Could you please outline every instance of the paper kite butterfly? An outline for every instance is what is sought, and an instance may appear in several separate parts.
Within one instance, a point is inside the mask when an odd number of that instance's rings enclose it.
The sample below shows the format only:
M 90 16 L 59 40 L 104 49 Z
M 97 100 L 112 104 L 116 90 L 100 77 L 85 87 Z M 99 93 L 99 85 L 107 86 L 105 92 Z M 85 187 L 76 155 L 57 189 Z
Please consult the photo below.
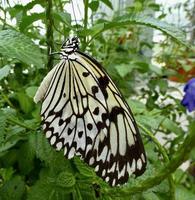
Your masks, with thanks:
M 146 165 L 146 157 L 142 141 L 135 121 L 131 111 L 128 105 L 115 85 L 107 73 L 97 61 L 84 53 L 79 51 L 79 42 L 77 37 L 70 38 L 62 45 L 60 54 L 61 60 L 47 75 L 43 80 L 35 95 L 34 100 L 36 103 L 42 101 L 41 113 L 43 128 L 44 132 L 50 143 L 57 150 L 63 149 L 65 157 L 70 159 L 76 155 L 80 156 L 86 163 L 95 168 L 95 173 L 112 186 L 120 185 L 126 183 L 130 175 L 140 176 L 145 171 Z

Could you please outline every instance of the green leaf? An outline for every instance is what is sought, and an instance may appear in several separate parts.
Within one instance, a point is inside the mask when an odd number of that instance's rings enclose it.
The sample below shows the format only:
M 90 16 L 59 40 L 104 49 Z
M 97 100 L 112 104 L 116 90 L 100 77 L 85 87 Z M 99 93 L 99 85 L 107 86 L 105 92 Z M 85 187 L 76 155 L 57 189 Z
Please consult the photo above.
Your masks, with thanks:
M 164 116 L 158 115 L 151 115 L 151 114 L 149 111 L 147 114 L 143 115 L 136 115 L 136 117 L 135 117 L 139 122 L 145 126 L 150 128 L 153 129 L 157 129 L 164 119 Z
M 143 196 L 144 200 L 149 200 L 153 199 L 156 200 L 160 200 L 156 194 L 152 192 L 146 192 L 148 193 L 144 193 Z
M 10 120 L 10 118 L 14 119 L 13 115 L 15 114 L 11 113 L 11 109 L 4 109 L 4 111 L 0 111 L 0 153 L 5 151 L 9 149 L 15 145 L 19 140 L 24 140 L 22 139 L 26 138 L 26 135 L 20 135 L 21 132 L 25 131 L 25 129 L 20 127 L 16 125 L 8 126 L 8 120 Z
M 19 102 L 21 110 L 25 113 L 30 113 L 32 111 L 33 107 L 33 103 L 31 99 L 24 93 L 23 92 L 19 92 L 18 94 L 17 92 L 17 98 Z
M 164 79 L 160 79 L 159 81 L 158 79 L 158 85 L 160 90 L 163 95 L 165 95 L 167 91 L 168 87 L 168 81 Z
M 24 9 L 26 10 L 30 10 L 31 9 L 37 4 L 42 6 L 43 8 L 46 4 L 47 3 L 41 0 L 34 0 L 32 1 L 31 1 L 28 3 L 24 5 Z
M 16 17 L 16 19 L 18 15 L 21 15 L 24 8 L 22 5 L 16 4 L 16 5 L 12 7 L 8 7 L 7 11 L 8 11 L 11 17 L 11 18 Z
M 87 177 L 94 177 L 96 176 L 94 171 L 95 170 L 86 165 L 87 164 L 82 161 L 77 157 L 74 158 L 74 163 L 75 163 L 78 170 L 81 174 Z
M 133 63 L 135 66 L 135 68 L 139 69 L 139 71 L 144 72 L 142 73 L 148 72 L 149 67 L 148 63 L 139 61 L 138 63 L 138 61 Z
M 135 16 L 129 15 L 123 16 L 116 19 L 117 20 L 115 21 L 121 25 L 125 25 L 134 24 L 143 25 L 157 29 L 168 35 L 180 43 L 181 43 L 186 46 L 188 46 L 187 45 L 184 32 L 177 28 L 173 25 L 148 16 L 140 15 L 133 15 Z M 111 28 L 113 26 L 117 26 L 115 23 L 111 24 Z
M 43 67 L 43 57 L 44 57 L 41 53 L 39 49 L 28 37 L 21 33 L 10 29 L 11 30 L 4 30 L 0 31 L 0 53 L 6 57 L 13 58 L 15 58 L 29 65 L 33 64 L 38 67 L 40 68 Z
M 37 90 L 37 87 L 36 86 L 32 86 L 27 88 L 26 89 L 26 93 L 30 98 L 34 98 L 34 96 Z
M 12 167 L 8 167 L 10 168 L 1 168 L 0 171 L 0 177 L 2 177 L 3 181 L 4 182 L 5 182 L 11 179 L 14 173 L 14 171 Z
M 0 199 L 3 200 L 10 200 L 12 199 L 17 200 L 21 200 L 24 194 L 25 190 L 25 186 L 24 182 L 20 176 L 15 176 L 15 177 L 5 183 L 0 189 Z
M 185 179 L 187 175 L 187 173 L 181 169 L 179 168 L 174 172 L 175 182 L 176 183 L 180 183 L 178 184 L 182 183 L 182 180 L 186 180 Z M 193 153 L 193 150 L 190 152 Z
M 64 23 L 69 26 L 71 25 L 71 15 L 69 13 L 65 12 L 61 12 L 57 11 L 59 12 L 54 11 L 53 13 L 54 19 L 56 19 Z
M 99 6 L 99 1 L 95 0 L 96 1 L 91 1 L 93 2 L 89 3 L 89 6 L 93 12 L 96 12 Z
M 82 36 L 90 35 L 94 36 L 98 34 L 103 30 L 104 30 L 105 24 L 104 23 L 100 23 L 95 25 L 91 28 L 86 30 L 81 31 L 80 34 Z
M 56 175 L 62 171 L 71 172 L 71 168 L 70 161 L 64 158 L 62 150 L 61 152 L 56 152 L 56 151 L 49 143 L 47 139 L 43 133 L 42 132 L 38 132 L 36 133 L 31 135 L 29 143 L 30 147 L 36 152 L 37 159 L 38 158 L 45 163 L 45 165 L 51 168 Z
M 70 199 L 68 194 L 64 193 L 66 192 L 61 191 L 61 193 L 55 190 L 55 187 L 51 184 L 46 183 L 42 181 L 38 181 L 29 191 L 28 195 L 27 200 L 46 200 L 50 199 L 53 200 L 66 199 Z
M 0 112 L 0 147 L 2 145 L 5 140 L 6 130 L 6 126 L 7 116 L 5 115 L 4 114 L 1 110 Z
M 56 179 L 54 179 L 50 177 L 49 178 L 50 174 L 48 171 L 45 171 L 44 175 L 40 176 L 40 180 L 39 180 L 30 188 L 28 193 L 27 200 L 57 200 L 64 199 L 68 200 L 73 198 L 71 198 L 72 195 L 70 194 L 74 191 L 73 188 L 68 188 L 63 185 L 61 185 L 59 186 L 55 180 Z M 63 181 L 62 179 L 61 181 Z
M 113 28 L 120 28 L 124 26 L 133 25 L 142 25 L 160 30 L 161 31 L 172 38 L 173 39 L 182 44 L 186 46 L 190 46 L 186 41 L 184 32 L 180 29 L 177 28 L 173 25 L 148 16 L 145 16 L 141 14 L 140 15 L 134 14 L 129 14 L 119 17 L 115 18 L 112 22 L 103 22 L 105 23 L 98 24 L 99 29 L 97 33 L 97 30 L 93 36 L 97 35 L 99 33 L 99 34 L 107 30 L 109 30 Z M 92 26 L 91 30 L 95 29 Z M 89 34 L 90 32 L 90 28 L 88 32 Z
M 134 114 L 139 114 L 147 111 L 146 108 L 145 104 L 144 104 L 141 102 L 137 100 L 128 99 L 127 102 L 132 110 Z
M 180 135 L 184 134 L 182 130 L 178 125 L 179 124 L 177 124 L 173 121 L 168 118 L 167 118 L 163 121 L 162 126 L 164 128 L 165 128 L 170 131 L 178 135 Z
M 36 154 L 37 157 L 41 160 L 46 162 L 46 164 L 49 164 L 54 161 L 53 160 L 54 151 L 50 145 L 49 144 L 43 133 L 39 132 L 36 133 L 31 135 L 30 140 L 30 144 L 28 144 L 32 147 L 31 148 L 35 150 Z
M 22 174 L 27 174 L 32 170 L 34 166 L 34 162 L 35 152 L 31 147 L 29 144 L 29 141 L 28 141 L 24 143 L 20 146 L 19 153 L 19 154 L 23 156 L 19 156 L 18 163 L 20 171 L 21 169 Z
M 16 145 L 17 142 L 21 140 L 25 140 L 27 137 L 27 135 L 25 134 L 20 134 L 23 133 L 25 130 L 26 132 L 26 129 L 21 127 L 17 125 L 13 125 L 9 127 L 8 131 L 5 132 L 4 137 L 4 141 L 0 143 L 0 152 L 3 152 L 11 148 L 15 145 Z
M 57 185 L 65 188 L 68 187 L 72 187 L 74 186 L 76 181 L 75 178 L 72 173 L 68 172 L 61 172 L 58 176 L 56 182 Z
M 1 80 L 6 77 L 7 77 L 11 68 L 9 65 L 5 65 L 4 67 L 0 68 L 0 80 Z
M 176 189 L 176 200 L 190 200 L 195 199 L 195 194 L 191 191 L 187 189 L 183 186 L 179 185 L 181 186 L 177 186 Z
M 34 22 L 41 19 L 42 21 L 45 17 L 45 13 L 34 13 L 30 15 L 26 15 L 22 17 L 21 24 L 20 22 L 19 28 L 21 32 L 25 32 L 25 30 L 28 26 L 33 24 L 33 22 Z
M 160 5 L 155 3 L 149 3 L 148 7 L 153 9 L 155 11 L 159 11 L 160 9 Z
M 132 71 L 132 69 L 133 69 L 131 64 L 126 64 L 122 63 L 124 64 L 115 65 L 115 67 L 117 71 L 121 77 L 125 77 L 126 75 Z
M 99 0 L 102 2 L 106 5 L 111 9 L 113 9 L 113 8 L 112 4 L 110 0 Z

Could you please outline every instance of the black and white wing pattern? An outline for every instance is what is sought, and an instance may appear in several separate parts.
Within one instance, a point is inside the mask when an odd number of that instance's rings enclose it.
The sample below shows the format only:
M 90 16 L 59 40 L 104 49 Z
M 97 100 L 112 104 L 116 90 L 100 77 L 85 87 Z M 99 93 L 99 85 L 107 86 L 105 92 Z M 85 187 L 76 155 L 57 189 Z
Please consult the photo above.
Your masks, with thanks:
M 86 163 L 95 168 L 96 173 L 112 186 L 120 185 L 126 183 L 130 175 L 140 176 L 145 171 L 146 165 L 146 157 L 139 131 L 131 111 L 121 94 L 109 76 L 97 61 L 85 54 L 78 51 L 78 39 L 75 37 L 66 42 L 62 47 L 61 55 L 62 59 L 48 74 L 42 82 L 34 98 L 35 102 L 42 101 L 41 113 L 44 132 L 50 143 L 53 146 L 58 150 L 63 149 L 65 157 L 69 159 L 77 155 L 81 157 Z

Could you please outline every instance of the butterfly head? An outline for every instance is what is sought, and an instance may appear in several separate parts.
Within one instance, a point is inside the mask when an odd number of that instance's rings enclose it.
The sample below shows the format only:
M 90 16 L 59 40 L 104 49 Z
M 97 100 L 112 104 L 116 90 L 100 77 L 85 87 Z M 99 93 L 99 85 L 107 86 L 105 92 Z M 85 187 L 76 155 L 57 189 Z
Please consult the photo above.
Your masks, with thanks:
M 74 37 L 69 38 L 62 44 L 61 51 L 62 54 L 70 55 L 71 54 L 77 50 L 79 49 L 79 41 L 78 37 L 74 36 Z

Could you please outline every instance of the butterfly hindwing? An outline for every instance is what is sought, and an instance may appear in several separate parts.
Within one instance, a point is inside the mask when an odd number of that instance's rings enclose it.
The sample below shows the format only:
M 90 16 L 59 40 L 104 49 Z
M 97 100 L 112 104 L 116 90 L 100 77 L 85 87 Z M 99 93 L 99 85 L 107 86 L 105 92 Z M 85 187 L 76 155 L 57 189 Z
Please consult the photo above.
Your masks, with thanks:
M 99 87 L 104 95 L 106 103 L 105 105 L 107 112 L 104 116 L 103 122 L 105 121 L 106 123 L 102 130 L 105 130 L 105 126 L 106 128 L 107 134 L 103 141 L 99 139 L 99 145 L 98 150 L 99 156 L 103 158 L 98 162 L 97 161 L 96 170 L 98 169 L 97 174 L 102 177 L 112 185 L 123 184 L 121 183 L 127 182 L 129 175 L 134 174 L 137 176 L 142 174 L 145 170 L 146 164 L 146 158 L 145 153 L 142 142 L 137 126 L 130 109 L 126 102 L 117 88 L 113 82 L 98 62 L 94 59 L 80 52 L 82 58 L 86 61 L 85 66 L 91 66 L 93 73 L 97 78 L 99 83 Z M 90 154 L 87 159 L 91 159 Z M 101 137 L 101 131 L 100 134 Z

